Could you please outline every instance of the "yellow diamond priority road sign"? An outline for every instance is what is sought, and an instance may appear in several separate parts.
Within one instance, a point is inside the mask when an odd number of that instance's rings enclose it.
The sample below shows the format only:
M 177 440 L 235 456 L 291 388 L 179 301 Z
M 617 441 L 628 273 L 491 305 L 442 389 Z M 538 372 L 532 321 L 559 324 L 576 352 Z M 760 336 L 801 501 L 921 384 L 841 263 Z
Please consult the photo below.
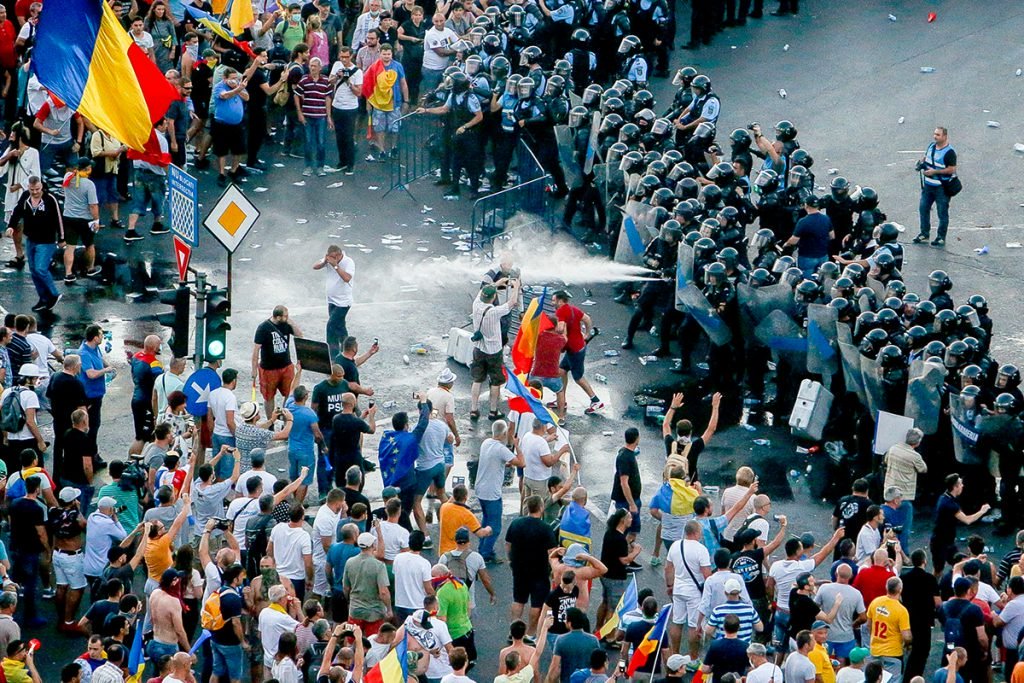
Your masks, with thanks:
M 204 221 L 204 225 L 223 246 L 231 253 L 237 250 L 245 236 L 259 217 L 260 212 L 245 196 L 237 186 L 231 184 L 224 192 Z

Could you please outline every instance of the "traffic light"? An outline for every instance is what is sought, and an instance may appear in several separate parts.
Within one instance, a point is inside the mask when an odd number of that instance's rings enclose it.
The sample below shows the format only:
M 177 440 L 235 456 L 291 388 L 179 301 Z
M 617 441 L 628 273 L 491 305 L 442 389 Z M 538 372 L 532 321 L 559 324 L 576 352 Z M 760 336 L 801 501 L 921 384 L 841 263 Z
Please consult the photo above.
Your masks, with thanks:
M 228 321 L 230 314 L 230 302 L 228 290 L 212 287 L 207 291 L 205 317 L 205 344 L 204 355 L 206 360 L 220 360 L 224 358 L 226 353 L 226 338 L 227 332 L 231 327 Z
M 159 314 L 156 316 L 159 323 L 164 326 L 171 328 L 171 335 L 168 343 L 174 357 L 184 357 L 189 355 L 190 313 L 190 290 L 185 284 L 174 289 L 162 290 L 158 292 L 160 302 L 174 306 L 174 311 Z

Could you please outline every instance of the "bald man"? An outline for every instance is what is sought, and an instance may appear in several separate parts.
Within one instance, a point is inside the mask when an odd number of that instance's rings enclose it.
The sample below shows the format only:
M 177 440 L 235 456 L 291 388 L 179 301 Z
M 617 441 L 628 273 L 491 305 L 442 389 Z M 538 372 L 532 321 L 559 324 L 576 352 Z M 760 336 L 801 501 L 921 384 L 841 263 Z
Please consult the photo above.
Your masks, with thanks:
M 161 339 L 158 335 L 148 335 L 144 340 L 142 350 L 129 357 L 132 379 L 135 386 L 131 401 L 131 411 L 133 416 L 135 439 L 129 450 L 130 454 L 141 454 L 145 444 L 153 440 L 153 431 L 155 424 L 152 399 L 156 380 L 163 372 L 164 368 L 158 357 L 160 353 Z
M 341 413 L 334 416 L 331 425 L 329 446 L 330 460 L 334 469 L 336 485 L 341 489 L 346 485 L 345 474 L 349 467 L 357 466 L 366 471 L 361 451 L 363 434 L 372 434 L 376 429 L 375 418 L 377 408 L 375 404 L 363 411 L 360 416 L 356 414 L 356 395 L 350 392 L 341 395 Z

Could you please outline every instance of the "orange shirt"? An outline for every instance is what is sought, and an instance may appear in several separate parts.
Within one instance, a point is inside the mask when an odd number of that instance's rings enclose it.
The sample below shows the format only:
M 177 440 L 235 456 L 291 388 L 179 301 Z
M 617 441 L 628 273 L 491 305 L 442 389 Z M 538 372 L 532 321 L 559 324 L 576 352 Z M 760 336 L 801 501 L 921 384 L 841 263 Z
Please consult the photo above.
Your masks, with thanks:
M 481 528 L 481 524 L 469 508 L 464 505 L 449 501 L 440 506 L 439 555 L 456 548 L 455 533 L 459 528 L 464 526 L 468 528 L 470 533 L 474 533 Z
M 147 567 L 148 577 L 159 582 L 163 573 L 172 566 L 172 560 L 171 543 L 173 539 L 172 534 L 166 533 L 163 536 L 155 540 L 147 539 L 144 553 L 144 557 Z

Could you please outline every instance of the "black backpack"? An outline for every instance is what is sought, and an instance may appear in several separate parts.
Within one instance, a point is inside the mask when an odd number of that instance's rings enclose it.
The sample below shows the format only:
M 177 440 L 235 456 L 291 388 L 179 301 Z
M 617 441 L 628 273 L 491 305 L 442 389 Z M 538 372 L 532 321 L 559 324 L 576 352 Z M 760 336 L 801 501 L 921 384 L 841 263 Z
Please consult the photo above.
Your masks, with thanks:
M 971 604 L 969 601 L 964 600 L 957 604 L 949 602 L 944 605 L 942 610 L 943 620 L 943 630 L 945 649 L 946 653 L 952 652 L 955 647 L 961 646 L 965 646 L 964 630 L 962 624 L 961 617 L 963 613 Z

